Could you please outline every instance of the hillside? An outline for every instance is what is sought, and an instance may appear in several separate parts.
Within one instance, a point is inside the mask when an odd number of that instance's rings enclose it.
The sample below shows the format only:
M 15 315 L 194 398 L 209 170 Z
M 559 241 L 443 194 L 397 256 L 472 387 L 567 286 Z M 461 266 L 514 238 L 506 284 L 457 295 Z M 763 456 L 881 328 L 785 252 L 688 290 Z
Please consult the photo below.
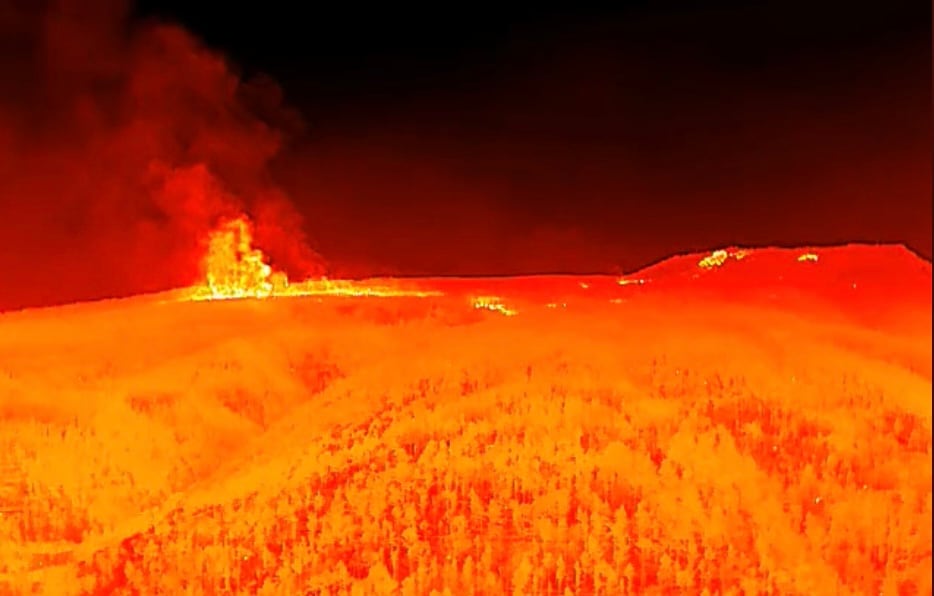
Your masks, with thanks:
M 192 301 L 190 291 L 0 314 L 0 593 L 502 594 L 605 594 L 650 592 L 827 594 L 922 594 L 931 592 L 931 356 L 931 264 L 898 247 L 849 246 L 812 249 L 762 249 L 677 257 L 622 278 L 561 276 L 524 278 L 375 280 L 356 286 L 396 288 L 379 296 L 332 295 L 309 285 L 303 295 L 262 299 Z

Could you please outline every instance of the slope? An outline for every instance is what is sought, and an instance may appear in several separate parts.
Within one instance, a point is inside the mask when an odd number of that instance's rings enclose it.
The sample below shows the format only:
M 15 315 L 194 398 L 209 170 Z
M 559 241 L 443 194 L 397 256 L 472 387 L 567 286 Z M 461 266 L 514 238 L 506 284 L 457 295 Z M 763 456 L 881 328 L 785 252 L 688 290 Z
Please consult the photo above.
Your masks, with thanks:
M 177 302 L 177 294 L 0 315 L 0 402 L 8 478 L 0 569 L 12 591 L 33 588 L 56 594 L 113 590 L 292 593 L 297 590 L 427 593 L 447 587 L 454 593 L 639 591 L 661 587 L 713 591 L 743 586 L 797 593 L 930 588 L 931 426 L 930 265 L 881 249 L 844 247 L 819 251 L 819 261 L 797 261 L 802 251 L 762 250 L 714 268 L 697 268 L 706 255 L 688 256 L 620 280 L 602 277 L 416 281 L 445 295 L 427 298 L 306 297 L 255 301 Z M 889 287 L 894 278 L 902 289 L 852 301 L 843 288 Z

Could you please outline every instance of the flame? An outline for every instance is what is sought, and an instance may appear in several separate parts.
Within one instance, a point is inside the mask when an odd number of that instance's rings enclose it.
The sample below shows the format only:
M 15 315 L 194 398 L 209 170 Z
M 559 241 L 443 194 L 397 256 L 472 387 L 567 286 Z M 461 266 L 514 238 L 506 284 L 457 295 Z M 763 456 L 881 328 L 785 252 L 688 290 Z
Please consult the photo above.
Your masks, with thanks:
M 722 266 L 729 258 L 733 258 L 738 261 L 743 259 L 747 256 L 747 252 L 743 250 L 731 251 L 721 249 L 713 251 L 710 255 L 705 257 L 698 262 L 698 267 L 705 269 L 709 269 Z
M 814 253 L 807 253 L 800 255 L 797 259 L 797 261 L 802 262 L 817 262 L 819 259 L 818 255 Z
M 698 266 L 702 268 L 720 267 L 727 259 L 729 255 L 726 250 L 717 250 L 699 261 Z
M 266 263 L 265 254 L 252 246 L 252 225 L 246 217 L 242 216 L 225 222 L 210 235 L 204 264 L 206 284 L 200 297 L 204 299 L 263 298 L 270 296 L 274 290 L 274 280 L 287 286 L 287 278 L 281 273 L 274 276 L 271 266 Z
M 425 291 L 361 282 L 321 279 L 291 283 L 285 273 L 273 270 L 262 251 L 253 247 L 252 223 L 245 215 L 223 222 L 208 238 L 206 254 L 203 261 L 205 282 L 197 287 L 184 299 L 199 301 L 253 298 L 258 299 L 287 296 L 411 297 L 426 297 L 444 295 L 437 291 Z
M 474 309 L 487 310 L 494 312 L 498 312 L 506 316 L 515 316 L 517 311 L 509 308 L 504 305 L 499 297 L 491 296 L 481 296 L 473 299 L 473 305 Z

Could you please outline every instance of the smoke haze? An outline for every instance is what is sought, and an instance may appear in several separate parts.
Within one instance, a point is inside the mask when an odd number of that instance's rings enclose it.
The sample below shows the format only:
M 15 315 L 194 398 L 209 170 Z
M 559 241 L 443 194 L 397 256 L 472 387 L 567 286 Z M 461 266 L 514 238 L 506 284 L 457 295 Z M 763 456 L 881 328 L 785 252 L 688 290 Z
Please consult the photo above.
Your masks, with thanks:
M 812 245 L 857 242 L 900 242 L 931 258 L 930 36 L 906 2 L 871 9 L 791 3 L 636 11 L 614 19 L 554 16 L 509 27 L 479 13 L 452 20 L 393 9 L 323 13 L 311 22 L 289 14 L 285 2 L 260 12 L 250 5 L 217 7 L 159 1 L 167 17 L 116 1 L 0 2 L 0 269 L 3 273 L 0 309 L 137 293 L 187 285 L 198 279 L 202 242 L 219 219 L 245 211 L 253 219 L 257 245 L 291 276 L 454 275 L 631 271 L 673 254 L 733 245 Z M 171 23 L 176 14 L 187 14 L 184 27 Z
M 221 219 L 246 211 L 255 221 L 256 240 L 278 266 L 299 277 L 322 271 L 322 260 L 305 245 L 301 218 L 267 174 L 267 165 L 280 149 L 289 124 L 297 117 L 281 106 L 281 92 L 267 78 L 243 83 L 222 56 L 209 50 L 180 27 L 160 22 L 130 22 L 126 3 L 111 1 L 4 4 L 1 35 L 11 45 L 4 54 L 3 99 L 0 108 L 0 216 L 3 238 L 0 242 L 0 270 L 5 271 L 1 307 L 45 304 L 166 289 L 191 284 L 200 277 L 199 261 L 207 234 Z

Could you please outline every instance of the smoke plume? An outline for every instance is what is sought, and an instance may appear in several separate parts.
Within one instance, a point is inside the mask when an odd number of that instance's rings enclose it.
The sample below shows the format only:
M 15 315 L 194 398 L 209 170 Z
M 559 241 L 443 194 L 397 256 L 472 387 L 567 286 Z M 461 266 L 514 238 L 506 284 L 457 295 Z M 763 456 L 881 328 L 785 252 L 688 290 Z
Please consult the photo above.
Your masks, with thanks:
M 199 263 L 206 237 L 221 218 L 247 213 L 254 221 L 256 242 L 277 266 L 297 278 L 322 272 L 323 262 L 304 242 L 301 219 L 287 197 L 270 180 L 266 167 L 298 125 L 297 116 L 283 106 L 281 91 L 269 79 L 242 80 L 221 55 L 205 47 L 183 29 L 168 23 L 130 21 L 127 3 L 117 0 L 87 2 L 63 1 L 6 3 L 0 10 L 4 78 L 0 76 L 0 228 L 0 271 L 4 271 L 0 309 L 146 292 L 188 285 L 200 278 Z

